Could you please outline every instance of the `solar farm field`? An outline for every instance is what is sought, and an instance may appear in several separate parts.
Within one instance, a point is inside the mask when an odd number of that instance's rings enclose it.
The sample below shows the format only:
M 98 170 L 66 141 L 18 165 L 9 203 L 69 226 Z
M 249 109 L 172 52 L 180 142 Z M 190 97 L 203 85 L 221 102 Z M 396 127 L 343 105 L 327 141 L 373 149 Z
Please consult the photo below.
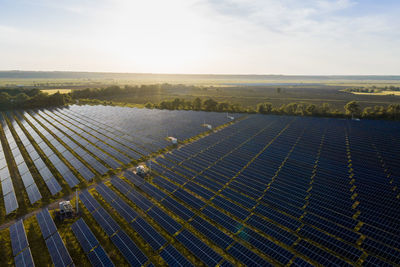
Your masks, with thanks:
M 44 262 L 51 262 L 56 266 L 166 266 L 396 266 L 400 265 L 400 124 L 394 122 L 341 120 L 337 119 L 252 115 L 241 117 L 235 113 L 233 124 L 226 114 L 179 111 L 165 111 L 99 106 L 73 106 L 63 109 L 18 112 L 2 114 L 2 160 L 1 178 L 5 212 L 13 213 L 12 207 L 29 206 L 39 208 L 36 203 L 53 192 L 55 196 L 78 188 L 80 217 L 61 222 L 57 221 L 51 209 L 41 209 L 33 216 L 24 220 L 18 220 L 2 232 L 11 259 L 9 263 L 19 266 L 42 266 Z M 184 145 L 162 151 L 171 144 L 164 138 L 169 135 L 184 141 L 205 131 L 203 123 L 225 126 Z M 147 178 L 143 178 L 126 169 L 145 159 L 152 172 Z M 25 175 L 25 166 L 20 166 L 24 161 L 31 175 Z M 39 158 L 43 166 L 36 162 Z
M 218 113 L 165 111 L 98 106 L 70 106 L 72 107 L 49 110 L 39 110 L 17 111 L 0 114 L 0 169 L 1 185 L 3 200 L 0 205 L 0 211 L 1 217 L 19 215 L 61 196 L 70 194 L 74 188 L 81 188 L 115 171 L 133 164 L 171 145 L 166 136 L 172 136 L 182 140 L 190 138 L 208 130 L 203 126 L 204 122 L 216 126 L 230 122 L 230 118 L 223 114 Z

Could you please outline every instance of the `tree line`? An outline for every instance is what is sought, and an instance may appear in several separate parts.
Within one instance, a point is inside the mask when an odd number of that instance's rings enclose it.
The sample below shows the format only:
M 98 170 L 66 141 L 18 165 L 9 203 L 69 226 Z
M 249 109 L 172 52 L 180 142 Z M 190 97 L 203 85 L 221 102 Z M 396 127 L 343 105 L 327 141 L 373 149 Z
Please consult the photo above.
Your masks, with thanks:
M 252 108 L 245 108 L 238 104 L 233 104 L 225 102 L 218 102 L 210 98 L 205 100 L 197 98 L 192 101 L 177 98 L 173 100 L 165 100 L 160 102 L 159 104 L 148 103 L 144 106 L 150 109 L 155 108 L 159 109 L 178 110 L 189 110 L 202 111 L 225 112 L 250 113 L 282 115 L 309 116 L 334 117 L 344 118 L 345 117 L 373 119 L 385 119 L 400 120 L 400 104 L 391 104 L 387 106 L 378 106 L 361 108 L 359 104 L 355 101 L 348 102 L 344 107 L 345 112 L 334 109 L 327 103 L 323 103 L 319 105 L 304 103 L 298 103 L 294 102 L 275 107 L 270 103 L 261 103 L 257 105 L 256 109 Z
M 50 95 L 45 93 L 38 89 L 0 89 L 0 110 L 5 110 L 27 108 L 38 108 L 54 106 L 62 106 L 72 102 L 72 99 L 70 95 L 57 93 Z
M 378 93 L 384 91 L 400 91 L 400 87 L 396 86 L 386 86 L 382 87 L 373 86 L 369 87 L 356 87 L 348 88 L 343 91 L 348 92 L 370 93 Z

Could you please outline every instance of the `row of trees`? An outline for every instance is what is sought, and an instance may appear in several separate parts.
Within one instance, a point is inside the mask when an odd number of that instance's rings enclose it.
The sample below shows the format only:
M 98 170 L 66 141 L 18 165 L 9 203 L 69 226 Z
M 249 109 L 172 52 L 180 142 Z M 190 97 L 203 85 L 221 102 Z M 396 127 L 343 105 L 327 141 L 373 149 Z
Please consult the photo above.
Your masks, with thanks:
M 353 92 L 370 93 L 375 93 L 385 91 L 400 91 L 400 87 L 394 86 L 386 86 L 382 87 L 373 86 L 369 87 L 356 87 L 348 88 L 343 91 L 348 92 Z
M 164 100 L 157 104 L 150 103 L 150 102 L 145 105 L 146 108 L 154 108 L 174 110 L 194 110 L 198 111 L 202 110 L 204 111 L 227 112 L 245 112 L 249 110 L 243 108 L 240 104 L 233 104 L 226 102 L 218 102 L 210 98 L 203 101 L 199 98 L 195 98 L 193 101 L 177 98 L 173 100 Z
M 33 89 L 31 90 L 27 90 L 20 92 L 19 90 L 17 94 L 11 92 L 11 94 L 5 90 L 0 90 L 0 110 L 5 110 L 21 108 L 38 108 L 54 106 L 61 106 L 72 102 L 70 95 L 57 93 L 50 95 L 41 91 L 37 89 Z
M 293 103 L 283 104 L 279 107 L 275 107 L 270 103 L 262 103 L 258 104 L 256 109 L 250 108 L 245 108 L 238 104 L 233 104 L 225 102 L 218 102 L 210 98 L 203 101 L 199 97 L 191 101 L 177 98 L 173 100 L 165 100 L 160 102 L 159 104 L 148 103 L 144 106 L 149 109 L 153 108 L 173 110 L 187 110 L 225 112 L 240 112 L 266 114 L 286 115 L 307 116 L 341 117 L 367 118 L 372 119 L 382 118 L 383 119 L 391 119 L 396 120 L 400 119 L 400 104 L 393 104 L 386 106 L 378 106 L 361 108 L 359 104 L 355 101 L 348 102 L 344 107 L 345 112 L 334 109 L 327 103 L 319 105 L 303 103 Z

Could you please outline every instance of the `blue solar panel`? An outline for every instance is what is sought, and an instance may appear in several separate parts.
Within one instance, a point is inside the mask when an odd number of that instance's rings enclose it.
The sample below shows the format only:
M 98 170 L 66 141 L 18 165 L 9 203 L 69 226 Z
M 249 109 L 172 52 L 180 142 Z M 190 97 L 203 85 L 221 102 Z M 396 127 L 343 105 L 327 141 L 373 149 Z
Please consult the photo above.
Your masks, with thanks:
M 95 219 L 98 223 L 103 229 L 109 237 L 110 236 L 112 235 L 121 228 L 119 226 L 116 222 L 107 212 L 104 208 L 101 208 L 97 210 L 92 214 Z
M 223 258 L 217 253 L 192 234 L 187 230 L 185 228 L 177 237 L 178 241 L 180 241 L 185 247 L 199 258 L 205 265 L 210 266 L 216 266 Z
M 104 250 L 101 246 L 97 246 L 93 251 L 88 254 L 88 257 L 90 261 L 93 266 L 111 267 L 114 266 L 114 265 Z
M 224 249 L 230 245 L 233 241 L 233 239 L 224 233 L 214 226 L 203 219 L 197 216 L 190 222 L 192 226 L 220 247 Z
M 139 186 L 143 184 L 144 183 L 144 179 L 130 171 L 125 171 L 123 174 L 123 176 L 127 178 L 130 181 L 137 186 Z
M 72 230 L 77 238 L 83 249 L 85 253 L 88 253 L 92 248 L 96 247 L 99 243 L 98 241 L 90 229 L 82 218 L 81 218 L 71 225 Z
M 147 210 L 154 205 L 153 204 L 153 203 L 143 195 L 137 191 L 124 181 L 116 177 L 111 180 L 111 182 L 121 193 L 125 194 L 127 198 L 135 204 L 142 209 L 146 211 Z
M 158 250 L 161 247 L 166 243 L 166 240 L 148 223 L 143 219 L 139 216 L 136 220 L 131 223 L 132 228 L 145 240 L 147 241 L 154 250 Z
M 168 246 L 163 249 L 160 253 L 160 255 L 166 262 L 169 266 L 183 266 L 181 267 L 188 266 L 193 266 L 184 256 L 171 245 L 169 244 Z
M 101 206 L 90 194 L 86 189 L 79 194 L 79 198 L 90 213 L 92 213 L 99 208 L 101 208 Z
M 97 186 L 97 190 L 100 194 L 127 222 L 129 222 L 133 221 L 138 215 L 134 209 L 130 206 L 123 200 L 112 190 L 104 184 L 99 184 L 101 185 Z
M 62 188 L 59 184 L 57 180 L 53 177 L 49 178 L 51 179 L 45 180 L 45 182 L 48 188 L 52 195 L 54 195 L 61 191 L 62 189 Z
M 233 246 L 228 249 L 228 252 L 243 263 L 248 266 L 272 266 L 270 267 L 274 266 L 268 262 L 264 259 L 259 256 L 246 247 L 236 242 Z
M 154 206 L 146 213 L 151 217 L 163 228 L 169 233 L 172 235 L 176 233 L 182 226 L 167 214 L 159 208 L 156 206 Z
M 144 254 L 130 238 L 124 231 L 120 230 L 120 231 L 111 237 L 111 239 L 114 244 L 119 250 L 127 261 L 131 266 L 139 266 L 144 265 L 144 263 L 148 260 L 146 256 Z
M 161 203 L 170 210 L 182 218 L 182 219 L 187 220 L 193 216 L 194 216 L 194 213 L 179 203 L 175 200 L 170 197 L 166 197 Z
M 52 260 L 55 267 L 60 267 L 69 266 L 73 264 L 72 258 L 70 256 L 58 232 L 56 232 L 46 240 L 46 245 L 49 251 Z
M 20 220 L 15 223 L 9 227 L 11 243 L 12 245 L 13 254 L 14 256 L 27 247 L 29 246 L 24 227 L 23 222 L 24 221 Z
M 42 233 L 43 238 L 46 239 L 57 231 L 57 229 L 51 216 L 47 208 L 44 209 L 35 215 L 37 216 L 36 217 Z
M 18 208 L 18 203 L 14 191 L 12 191 L 5 195 L 4 196 L 4 200 L 6 212 L 6 216 L 7 215 L 14 211 Z M 3 185 L 3 182 L 2 183 Z
M 27 193 L 31 204 L 33 204 L 42 198 L 42 197 L 35 183 L 34 183 L 27 187 L 26 188 Z
M 14 262 L 16 267 L 35 267 L 31 252 L 30 248 L 28 247 L 16 256 L 15 255 Z

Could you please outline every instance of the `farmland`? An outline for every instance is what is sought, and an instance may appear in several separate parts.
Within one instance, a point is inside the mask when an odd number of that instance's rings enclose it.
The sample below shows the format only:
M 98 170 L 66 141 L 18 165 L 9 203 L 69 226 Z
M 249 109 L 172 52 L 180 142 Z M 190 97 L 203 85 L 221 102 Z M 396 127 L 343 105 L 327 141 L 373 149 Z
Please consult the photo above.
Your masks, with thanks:
M 332 265 L 349 266 L 400 265 L 400 220 L 398 210 L 400 206 L 400 161 L 399 156 L 400 126 L 397 122 L 284 116 L 216 113 L 212 112 L 152 110 L 125 107 L 74 105 L 62 108 L 6 111 L 1 114 L 0 140 L 1 212 L 2 225 L 0 233 L 3 243 L 0 255 L 9 265 L 34 262 L 37 267 L 52 263 L 57 266 L 86 265 L 103 263 L 108 266 L 159 266 L 180 264 L 184 266 L 260 266 L 279 265 L 283 266 Z M 79 216 L 62 221 L 56 219 L 54 208 L 61 198 L 70 199 L 74 207 L 78 203 Z M 141 161 L 151 168 L 150 175 L 144 178 L 133 173 L 132 169 Z M 179 146 L 174 146 L 167 140 L 168 135 L 179 139 Z M 211 124 L 212 130 L 203 126 Z M 76 200 L 75 189 L 79 196 Z

